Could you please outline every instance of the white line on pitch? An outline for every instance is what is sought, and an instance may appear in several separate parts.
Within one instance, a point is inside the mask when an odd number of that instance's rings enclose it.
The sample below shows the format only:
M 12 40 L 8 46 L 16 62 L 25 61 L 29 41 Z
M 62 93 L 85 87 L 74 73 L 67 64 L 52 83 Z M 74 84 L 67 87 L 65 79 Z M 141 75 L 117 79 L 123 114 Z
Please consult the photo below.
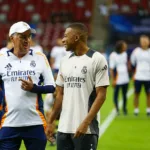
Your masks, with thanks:
M 99 137 L 100 139 L 101 137 L 112 122 L 115 118 L 117 114 L 116 113 L 116 109 L 114 108 L 104 121 L 102 124 L 101 126 L 100 124 Z M 128 99 L 131 95 L 132 95 L 134 90 L 132 89 L 130 89 L 127 94 Z M 120 100 L 119 103 L 119 108 L 121 108 L 123 103 L 122 102 L 124 101 Z

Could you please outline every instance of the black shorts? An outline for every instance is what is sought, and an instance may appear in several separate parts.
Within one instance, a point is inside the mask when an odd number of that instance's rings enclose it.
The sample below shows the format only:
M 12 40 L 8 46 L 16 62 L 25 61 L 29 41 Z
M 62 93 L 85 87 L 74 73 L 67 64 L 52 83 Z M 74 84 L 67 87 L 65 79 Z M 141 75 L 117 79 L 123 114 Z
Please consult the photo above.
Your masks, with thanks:
M 145 90 L 146 93 L 150 93 L 150 81 L 147 81 L 135 80 L 134 85 L 135 89 L 135 93 L 140 93 L 142 85 L 144 86 Z
M 57 150 L 95 150 L 97 149 L 98 139 L 98 135 L 91 134 L 87 134 L 83 135 L 82 136 L 78 138 L 74 138 L 74 136 L 73 138 L 74 134 L 70 134 L 58 132 L 57 135 Z

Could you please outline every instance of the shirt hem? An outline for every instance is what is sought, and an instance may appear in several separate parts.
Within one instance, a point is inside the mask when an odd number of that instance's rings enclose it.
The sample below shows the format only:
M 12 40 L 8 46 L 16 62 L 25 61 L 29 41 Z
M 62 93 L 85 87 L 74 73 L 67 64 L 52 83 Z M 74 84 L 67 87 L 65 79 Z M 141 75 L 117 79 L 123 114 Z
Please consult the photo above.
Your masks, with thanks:
M 110 85 L 109 83 L 107 84 L 97 85 L 94 87 L 98 87 L 109 86 Z
M 42 123 L 35 123 L 37 124 L 33 123 L 35 124 L 25 124 L 21 125 L 23 124 L 17 125 L 6 125 L 8 124 L 4 125 L 6 124 L 2 125 L 2 127 L 26 127 L 30 126 L 43 125 Z

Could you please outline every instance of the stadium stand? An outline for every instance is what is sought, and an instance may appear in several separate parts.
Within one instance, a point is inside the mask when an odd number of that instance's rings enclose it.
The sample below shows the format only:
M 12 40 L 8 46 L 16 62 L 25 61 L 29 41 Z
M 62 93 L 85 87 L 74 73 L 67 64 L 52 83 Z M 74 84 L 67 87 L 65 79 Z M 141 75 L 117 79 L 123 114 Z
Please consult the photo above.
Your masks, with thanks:
M 120 8 L 119 11 L 121 13 L 132 14 L 132 15 L 138 12 L 138 9 L 141 8 L 145 11 L 150 12 L 150 4 L 149 0 L 114 0 L 115 3 L 118 4 L 119 8 Z M 127 11 L 124 11 L 125 8 Z
M 0 47 L 4 46 L 6 42 L 6 37 L 11 23 L 18 21 L 22 21 L 20 20 L 27 22 L 32 25 L 34 24 L 34 27 L 36 27 L 37 31 L 36 39 L 41 41 L 42 46 L 46 47 L 50 47 L 54 45 L 55 44 L 55 40 L 59 37 L 61 37 L 64 30 L 64 25 L 70 22 L 75 21 L 80 21 L 86 23 L 90 28 L 90 18 L 91 20 L 90 14 L 92 14 L 93 1 L 81 0 L 28 0 L 14 0 L 16 1 L 8 0 L 0 0 L 0 30 L 1 34 L 0 39 Z

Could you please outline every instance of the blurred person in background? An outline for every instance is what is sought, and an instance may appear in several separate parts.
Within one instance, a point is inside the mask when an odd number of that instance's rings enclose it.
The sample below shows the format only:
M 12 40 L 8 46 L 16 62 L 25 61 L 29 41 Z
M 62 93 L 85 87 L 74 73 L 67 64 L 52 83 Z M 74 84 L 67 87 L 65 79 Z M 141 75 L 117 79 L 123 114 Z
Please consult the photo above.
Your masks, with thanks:
M 13 44 L 8 36 L 7 41 L 6 47 L 1 48 L 0 51 L 1 54 L 7 52 L 5 51 L 9 50 L 13 48 Z
M 45 133 L 46 125 L 46 121 L 44 116 L 43 103 L 41 94 L 52 93 L 55 91 L 55 85 L 51 69 L 45 55 L 42 53 L 35 53 L 30 47 L 31 38 L 32 33 L 36 34 L 36 31 L 30 27 L 27 23 L 21 21 L 13 24 L 10 28 L 9 32 L 9 36 L 13 44 L 13 48 L 5 53 L 0 55 L 0 76 L 3 81 L 4 85 L 5 97 L 3 105 L 4 111 L 1 122 L 0 137 L 0 150 L 19 150 L 23 139 L 25 146 L 27 150 L 45 150 L 47 139 Z
M 147 100 L 147 107 L 146 111 L 148 116 L 150 116 L 150 50 L 149 46 L 150 42 L 149 37 L 145 35 L 141 35 L 143 36 L 140 36 L 140 47 L 135 48 L 132 53 L 131 56 L 131 63 L 134 68 L 135 72 L 133 76 L 134 82 L 135 93 L 134 94 L 134 114 L 137 115 L 139 114 L 139 98 L 142 86 L 144 86 L 146 94 Z
M 35 35 L 32 35 L 31 43 L 30 46 L 31 44 L 30 49 L 34 50 L 34 52 L 39 52 L 43 53 L 43 49 L 41 45 L 40 45 L 36 42 Z
M 101 48 L 99 52 L 106 58 L 106 59 L 108 63 L 108 58 L 109 60 L 108 55 L 106 52 L 104 48 L 102 48 L 102 50 Z
M 44 110 L 47 121 L 48 121 L 49 117 L 51 113 L 52 106 L 53 106 L 56 95 L 56 91 L 53 95 L 52 93 L 46 94 L 46 95 L 44 99 Z M 57 145 L 56 144 L 56 132 L 53 133 L 53 137 L 50 141 L 49 139 L 50 145 L 51 146 Z M 53 128 L 54 132 L 56 128 L 57 130 L 57 127 L 56 122 L 53 122 Z
M 0 80 L 0 125 L 1 127 L 1 122 L 3 111 L 2 113 L 3 109 L 3 105 L 4 95 L 3 96 L 4 92 L 2 89 L 3 89 L 3 83 L 1 79 Z
M 112 85 L 114 88 L 114 102 L 116 109 L 117 113 L 119 114 L 118 97 L 120 88 L 122 90 L 123 102 L 123 112 L 125 116 L 127 113 L 127 93 L 129 80 L 128 67 L 129 66 L 127 52 L 126 54 L 127 46 L 126 42 L 121 40 L 117 42 L 115 48 L 115 52 L 112 52 L 110 55 L 109 60 L 110 74 L 112 81 Z
M 2 117 L 3 105 L 4 95 L 3 86 L 3 82 L 0 77 L 0 121 Z M 0 51 L 0 55 L 5 54 L 3 53 L 7 53 L 5 52 L 13 48 L 13 44 L 10 39 L 8 35 L 7 39 L 7 42 L 6 47 L 1 48 Z
M 109 9 L 107 3 L 108 2 L 105 2 L 99 5 L 99 9 L 100 15 L 102 15 L 104 18 L 105 19 L 108 21 L 109 13 Z
M 50 58 L 50 64 L 53 70 L 54 77 L 55 77 L 56 79 L 57 75 L 60 65 L 61 60 L 67 53 L 71 53 L 70 52 L 66 52 L 66 51 L 65 47 L 64 47 L 61 39 L 59 37 L 56 41 L 56 46 L 53 47 L 51 51 Z
M 56 91 L 56 97 L 48 123 L 47 132 L 47 137 L 50 138 L 53 133 L 51 126 L 52 126 L 53 122 L 61 111 L 57 136 L 57 150 L 66 150 L 64 149 L 73 150 L 91 150 L 89 149 L 95 150 L 97 149 L 99 130 L 98 117 L 97 115 L 104 102 L 106 98 L 107 87 L 109 84 L 108 67 L 107 62 L 103 55 L 89 48 L 87 45 L 88 29 L 84 24 L 80 23 L 73 23 L 67 27 L 64 34 L 63 43 L 67 51 L 71 51 L 74 53 L 66 55 L 61 62 L 59 71 L 56 82 L 57 86 Z

